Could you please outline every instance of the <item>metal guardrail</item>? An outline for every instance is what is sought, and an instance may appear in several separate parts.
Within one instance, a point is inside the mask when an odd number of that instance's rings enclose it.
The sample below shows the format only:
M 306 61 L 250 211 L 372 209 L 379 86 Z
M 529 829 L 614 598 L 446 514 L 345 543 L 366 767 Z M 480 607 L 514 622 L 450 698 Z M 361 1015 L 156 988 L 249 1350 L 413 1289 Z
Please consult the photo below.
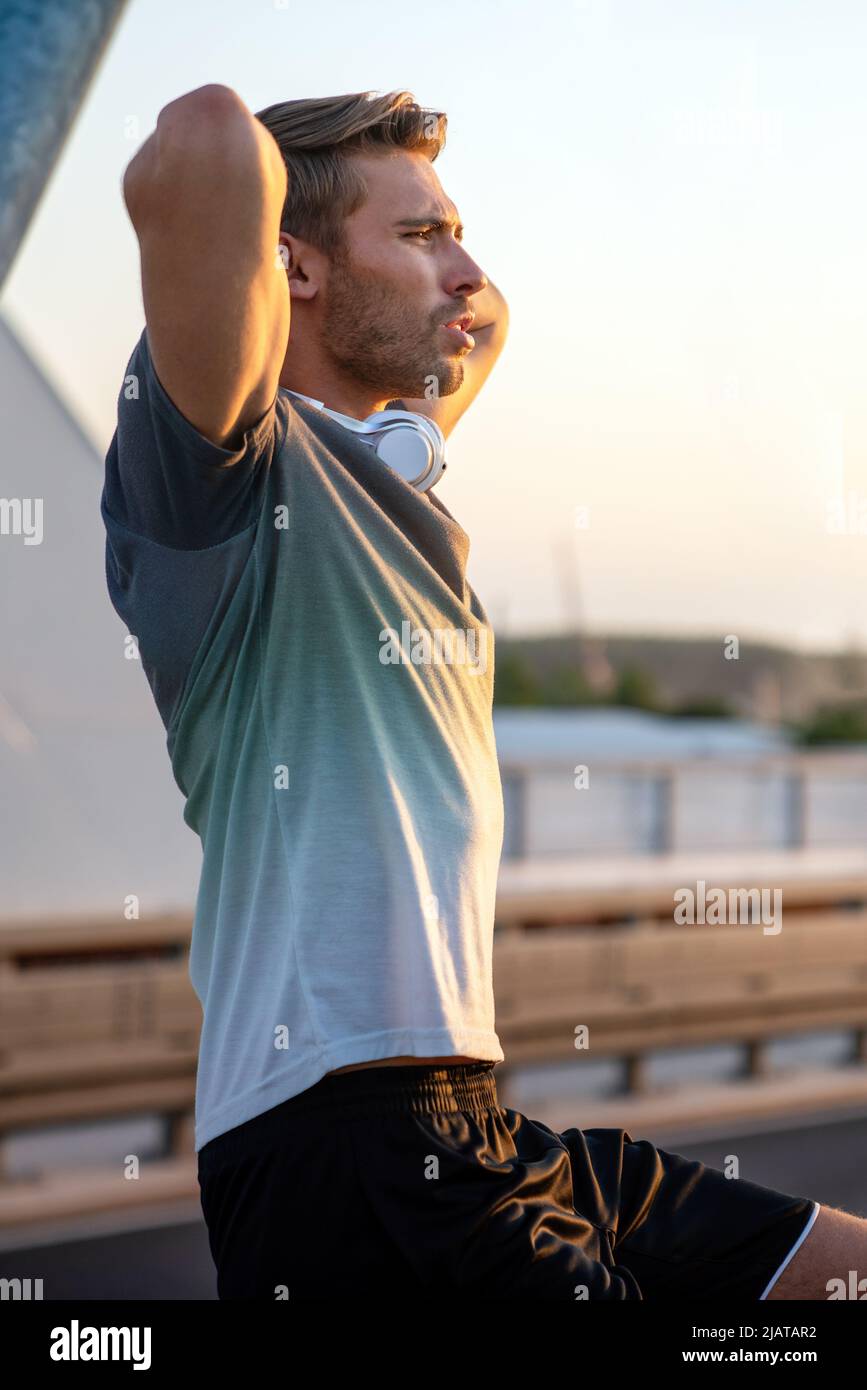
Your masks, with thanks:
M 506 812 L 504 859 L 571 853 L 580 855 L 604 853 L 663 854 L 685 849 L 790 848 L 867 844 L 867 752 L 819 752 L 677 758 L 569 759 L 558 757 L 500 760 Z M 580 775 L 587 785 L 574 785 Z

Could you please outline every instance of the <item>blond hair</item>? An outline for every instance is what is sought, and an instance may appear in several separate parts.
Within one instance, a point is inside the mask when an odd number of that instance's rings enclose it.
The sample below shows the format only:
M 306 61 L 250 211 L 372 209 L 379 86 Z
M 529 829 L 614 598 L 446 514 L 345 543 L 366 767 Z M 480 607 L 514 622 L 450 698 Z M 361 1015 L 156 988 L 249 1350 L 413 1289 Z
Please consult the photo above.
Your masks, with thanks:
M 420 107 L 407 90 L 382 94 L 365 92 L 325 98 L 297 99 L 274 104 L 254 114 L 269 131 L 279 147 L 288 171 L 287 193 L 280 224 L 282 230 L 307 241 L 331 256 L 344 248 L 344 220 L 362 204 L 367 194 L 367 184 L 351 155 L 398 148 L 422 152 L 433 162 L 445 144 L 447 118 L 444 113 Z

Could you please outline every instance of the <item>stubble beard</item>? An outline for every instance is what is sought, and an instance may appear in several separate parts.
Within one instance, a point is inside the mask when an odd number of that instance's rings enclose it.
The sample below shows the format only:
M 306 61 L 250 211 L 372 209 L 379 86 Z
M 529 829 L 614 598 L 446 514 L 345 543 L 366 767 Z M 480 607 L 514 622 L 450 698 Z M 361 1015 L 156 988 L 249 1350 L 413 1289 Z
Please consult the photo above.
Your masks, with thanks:
M 374 391 L 383 399 L 416 398 L 451 395 L 463 383 L 464 369 L 461 358 L 445 356 L 437 344 L 438 324 L 420 322 L 418 314 L 394 287 L 356 268 L 344 252 L 332 257 L 323 323 L 323 342 L 326 351 L 341 371 Z

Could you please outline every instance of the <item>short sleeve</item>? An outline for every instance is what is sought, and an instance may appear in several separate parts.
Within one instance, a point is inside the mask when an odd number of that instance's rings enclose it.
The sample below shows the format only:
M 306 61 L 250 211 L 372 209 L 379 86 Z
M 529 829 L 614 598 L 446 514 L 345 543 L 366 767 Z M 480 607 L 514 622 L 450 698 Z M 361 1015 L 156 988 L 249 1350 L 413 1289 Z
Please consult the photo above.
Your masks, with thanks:
M 106 532 L 106 578 L 111 604 L 136 639 L 143 667 L 164 724 L 168 730 L 182 707 L 184 693 L 199 659 L 229 621 L 242 628 L 250 619 L 256 594 L 251 572 L 254 540 L 264 501 L 271 462 L 285 441 L 291 415 L 279 390 L 269 410 L 247 430 L 237 451 L 226 450 L 203 437 L 178 410 L 158 380 L 150 356 L 145 329 L 129 361 L 118 401 L 117 427 L 106 457 L 100 509 Z
M 200 434 L 176 407 L 156 375 L 145 328 L 130 358 L 118 398 L 116 430 L 106 457 L 104 500 L 106 511 L 127 530 L 174 548 L 195 550 L 221 543 L 253 523 L 262 504 L 269 465 L 278 441 L 281 415 L 286 420 L 279 391 L 268 410 L 245 433 L 238 449 L 233 451 L 218 446 Z

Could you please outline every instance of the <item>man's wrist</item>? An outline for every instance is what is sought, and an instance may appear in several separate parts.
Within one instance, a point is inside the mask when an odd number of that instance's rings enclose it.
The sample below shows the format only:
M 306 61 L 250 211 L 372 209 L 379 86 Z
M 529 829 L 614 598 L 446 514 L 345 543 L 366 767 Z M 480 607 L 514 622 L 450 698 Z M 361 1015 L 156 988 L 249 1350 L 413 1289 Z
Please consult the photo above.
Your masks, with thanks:
M 487 328 L 498 326 L 505 326 L 508 322 L 508 306 L 504 296 L 492 282 L 488 281 L 486 287 L 471 298 L 470 305 L 475 315 L 475 320 L 469 331 L 473 335 Z

